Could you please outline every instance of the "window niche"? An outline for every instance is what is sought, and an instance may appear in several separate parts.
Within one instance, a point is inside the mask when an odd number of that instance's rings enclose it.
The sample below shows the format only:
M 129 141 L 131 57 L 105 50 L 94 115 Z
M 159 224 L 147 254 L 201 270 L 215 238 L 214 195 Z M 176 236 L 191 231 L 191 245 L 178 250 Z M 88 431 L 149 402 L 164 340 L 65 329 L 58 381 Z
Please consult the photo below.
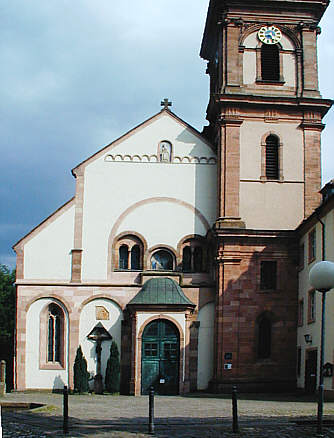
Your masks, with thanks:
M 165 141 L 161 141 L 158 146 L 158 158 L 160 162 L 169 163 L 172 161 L 172 145 L 169 141 L 163 140 Z
M 188 239 L 182 244 L 181 249 L 182 263 L 181 267 L 183 272 L 187 273 L 202 272 L 206 272 L 207 252 L 207 248 L 205 242 L 201 240 L 196 238 L 191 238 L 193 239 Z
M 270 290 L 270 291 L 278 289 L 277 288 L 277 261 L 267 260 L 265 261 L 261 261 L 260 266 L 260 290 L 263 291 Z
M 314 228 L 315 229 L 311 230 L 308 236 L 308 262 L 310 263 L 314 261 L 316 257 L 316 229 Z
M 165 271 L 173 271 L 175 265 L 174 260 L 174 256 L 169 251 L 164 249 L 161 249 L 156 251 L 152 254 L 151 259 L 150 265 L 152 270 Z
M 283 53 L 282 48 L 280 44 L 259 44 L 256 50 L 257 62 L 257 75 L 256 82 L 262 84 L 284 85 L 283 70 Z
M 143 264 L 144 246 L 142 242 L 138 237 L 134 235 L 128 234 L 129 235 L 124 235 L 119 238 L 114 246 L 114 268 L 118 270 L 127 271 L 133 270 L 134 271 L 143 269 Z
M 57 303 L 51 303 L 42 310 L 40 317 L 40 369 L 65 369 L 65 318 L 63 309 Z
M 272 320 L 268 315 L 264 314 L 258 318 L 257 323 L 257 355 L 258 359 L 267 359 L 271 357 L 272 343 Z
M 261 181 L 276 181 L 283 182 L 283 172 L 282 165 L 283 161 L 282 157 L 283 151 L 283 145 L 280 141 L 279 137 L 275 134 L 270 132 L 263 136 L 261 144 Z

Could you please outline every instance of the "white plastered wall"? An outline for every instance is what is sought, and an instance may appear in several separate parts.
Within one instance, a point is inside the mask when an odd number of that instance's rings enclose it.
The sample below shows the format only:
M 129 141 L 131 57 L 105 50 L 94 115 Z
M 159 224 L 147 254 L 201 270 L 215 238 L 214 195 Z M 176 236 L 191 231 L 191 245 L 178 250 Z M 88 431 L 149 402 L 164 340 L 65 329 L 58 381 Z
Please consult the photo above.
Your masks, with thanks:
M 191 209 L 197 208 L 211 226 L 216 217 L 216 164 L 187 164 L 148 162 L 116 162 L 105 161 L 104 155 L 87 166 L 85 172 L 84 210 L 83 225 L 83 279 L 105 279 L 110 268 L 107 264 L 108 258 L 108 238 L 120 215 L 125 214 L 116 230 L 116 235 L 123 231 L 139 231 L 149 243 L 149 246 L 167 244 L 176 249 L 177 244 L 182 237 L 189 234 L 207 234 L 202 223 Z M 184 126 L 168 115 L 164 115 L 129 137 L 106 153 L 134 156 L 156 155 L 159 142 L 166 139 L 172 143 L 174 156 L 187 157 L 214 157 L 214 153 L 208 145 Z M 128 216 L 124 213 L 137 204 L 150 199 L 149 203 L 134 210 Z M 173 201 L 159 203 L 159 198 L 173 198 Z M 183 201 L 187 206 L 181 205 Z
M 87 303 L 83 308 L 80 315 L 79 332 L 79 344 L 87 361 L 87 370 L 90 372 L 92 376 L 96 375 L 96 343 L 87 339 L 87 336 L 99 321 L 109 333 L 117 344 L 119 352 L 121 352 L 121 322 L 123 319 L 123 313 L 120 307 L 113 301 L 105 298 L 97 298 Z M 101 369 L 104 383 L 106 366 L 110 353 L 111 340 L 102 342 L 101 365 Z M 96 320 L 96 306 L 103 306 L 109 314 L 109 319 L 105 320 Z
M 260 43 L 257 36 L 257 31 L 247 36 L 243 44 L 246 50 L 244 51 L 243 58 L 243 80 L 244 84 L 255 84 L 257 75 L 256 66 L 256 54 L 255 50 Z M 284 85 L 291 87 L 296 87 L 296 58 L 294 54 L 290 52 L 296 50 L 291 40 L 286 35 L 282 34 L 282 38 L 280 42 L 282 49 L 289 52 L 283 52 L 282 56 Z M 254 49 L 251 51 L 246 49 Z
M 321 319 L 321 304 L 322 298 L 320 293 L 316 292 L 316 319 L 314 323 L 308 324 L 308 293 L 311 288 L 309 281 L 309 272 L 316 262 L 321 261 L 322 255 L 321 245 L 322 235 L 322 228 L 319 221 L 316 226 L 316 260 L 309 264 L 308 261 L 308 241 L 309 231 L 304 235 L 299 244 L 304 244 L 305 251 L 304 264 L 304 268 L 299 273 L 299 294 L 298 299 L 304 301 L 303 325 L 298 327 L 297 336 L 297 346 L 301 348 L 301 371 L 300 376 L 297 376 L 297 386 L 304 389 L 305 381 L 305 371 L 306 349 L 311 348 L 317 348 L 318 368 L 318 379 L 319 377 L 320 349 L 320 335 L 321 331 L 320 327 Z M 334 289 L 326 294 L 325 348 L 325 356 L 324 363 L 334 363 Z M 334 211 L 332 210 L 321 220 L 325 223 L 326 231 L 325 235 L 326 237 L 326 260 L 334 261 Z M 324 378 L 325 390 L 333 390 L 332 382 L 332 378 Z M 312 337 L 312 344 L 306 344 L 304 335 L 309 333 Z
M 29 307 L 26 318 L 26 366 L 25 370 L 26 376 L 26 389 L 63 389 L 64 385 L 68 385 L 68 315 L 66 310 L 59 302 L 47 298 L 43 298 L 36 301 Z M 65 362 L 65 370 L 44 370 L 39 368 L 40 348 L 40 314 L 42 310 L 52 302 L 54 302 L 63 309 L 65 317 L 64 326 L 65 332 L 64 336 L 65 342 L 65 350 L 66 354 L 64 362 Z
M 74 206 L 72 206 L 61 214 L 45 226 L 42 225 L 37 233 L 30 238 L 24 247 L 24 279 L 43 279 L 58 280 L 56 279 L 69 280 L 71 277 L 71 251 L 73 247 L 74 225 Z
M 303 138 L 296 122 L 266 123 L 259 121 L 245 121 L 240 127 L 240 213 L 241 217 L 246 223 L 247 228 L 258 229 L 295 229 L 303 218 L 304 203 L 303 148 Z M 268 181 L 264 182 L 260 181 L 261 173 L 261 145 L 262 137 L 272 132 L 278 136 L 282 145 L 282 161 L 280 165 L 283 175 L 283 182 Z M 283 214 L 281 207 L 284 203 L 285 207 Z
M 197 319 L 200 323 L 198 342 L 198 363 L 197 386 L 197 390 L 203 390 L 208 388 L 208 385 L 213 375 L 214 351 L 214 318 L 215 306 L 213 302 L 207 304 L 200 309 Z

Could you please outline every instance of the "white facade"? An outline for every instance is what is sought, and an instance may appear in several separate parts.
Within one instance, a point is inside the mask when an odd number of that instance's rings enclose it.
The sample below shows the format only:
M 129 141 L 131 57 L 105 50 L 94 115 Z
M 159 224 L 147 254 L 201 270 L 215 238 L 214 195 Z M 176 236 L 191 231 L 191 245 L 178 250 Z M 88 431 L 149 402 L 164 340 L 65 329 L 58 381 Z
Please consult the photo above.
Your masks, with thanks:
M 315 290 L 310 286 L 309 279 L 309 271 L 315 264 L 323 259 L 323 250 L 322 246 L 323 232 L 325 232 L 325 238 L 324 259 L 330 261 L 334 261 L 334 221 L 333 196 L 321 205 L 318 210 L 318 216 L 315 212 L 300 228 L 301 232 L 300 247 L 304 247 L 304 258 L 300 261 L 299 280 L 299 323 L 297 339 L 297 345 L 300 350 L 300 368 L 297 372 L 297 384 L 299 388 L 307 389 L 307 368 L 306 363 L 309 353 L 313 351 L 317 360 L 315 373 L 316 377 L 316 387 L 318 387 L 319 381 L 320 351 L 321 321 L 322 296 L 319 292 L 315 292 L 315 303 L 314 315 L 312 315 L 311 304 L 312 294 Z M 324 362 L 333 364 L 334 359 L 334 315 L 333 311 L 334 305 L 334 296 L 333 290 L 326 293 L 325 326 L 325 339 Z M 334 388 L 333 377 L 324 377 L 325 391 L 332 393 Z M 310 252 L 310 234 L 315 232 L 315 258 Z M 306 343 L 305 335 L 310 335 L 310 341 Z M 327 186 L 333 184 L 329 182 Z

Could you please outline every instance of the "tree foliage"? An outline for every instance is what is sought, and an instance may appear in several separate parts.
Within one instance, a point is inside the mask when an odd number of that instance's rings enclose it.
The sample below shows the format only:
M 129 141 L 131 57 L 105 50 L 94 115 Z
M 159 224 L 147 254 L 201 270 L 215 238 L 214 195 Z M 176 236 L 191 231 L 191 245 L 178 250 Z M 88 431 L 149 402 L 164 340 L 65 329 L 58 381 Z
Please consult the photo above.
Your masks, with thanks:
M 0 337 L 9 339 L 7 340 L 13 339 L 14 334 L 15 322 L 15 303 L 16 299 L 15 288 L 15 270 L 10 271 L 8 267 L 4 265 L 0 264 Z
M 110 355 L 107 364 L 105 379 L 105 387 L 108 392 L 113 393 L 119 392 L 120 382 L 120 368 L 119 353 L 117 345 L 113 340 L 110 349 Z
M 79 346 L 76 353 L 76 356 L 74 364 L 74 390 L 77 392 L 81 393 L 88 392 L 89 386 L 88 381 L 89 377 L 89 373 L 87 371 L 87 362 L 82 352 L 81 346 Z

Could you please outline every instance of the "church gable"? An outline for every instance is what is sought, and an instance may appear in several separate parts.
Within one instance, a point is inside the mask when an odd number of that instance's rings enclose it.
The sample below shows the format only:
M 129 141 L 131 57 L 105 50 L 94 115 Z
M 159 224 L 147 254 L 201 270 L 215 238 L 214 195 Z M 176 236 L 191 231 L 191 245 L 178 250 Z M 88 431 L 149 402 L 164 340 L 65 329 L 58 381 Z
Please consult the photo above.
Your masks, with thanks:
M 96 161 L 119 162 L 153 163 L 160 162 L 168 163 L 197 164 L 216 164 L 216 156 L 212 146 L 193 128 L 168 110 L 163 110 L 157 114 L 101 150 L 75 168 L 72 172 L 76 173 L 79 168 L 93 165 Z

